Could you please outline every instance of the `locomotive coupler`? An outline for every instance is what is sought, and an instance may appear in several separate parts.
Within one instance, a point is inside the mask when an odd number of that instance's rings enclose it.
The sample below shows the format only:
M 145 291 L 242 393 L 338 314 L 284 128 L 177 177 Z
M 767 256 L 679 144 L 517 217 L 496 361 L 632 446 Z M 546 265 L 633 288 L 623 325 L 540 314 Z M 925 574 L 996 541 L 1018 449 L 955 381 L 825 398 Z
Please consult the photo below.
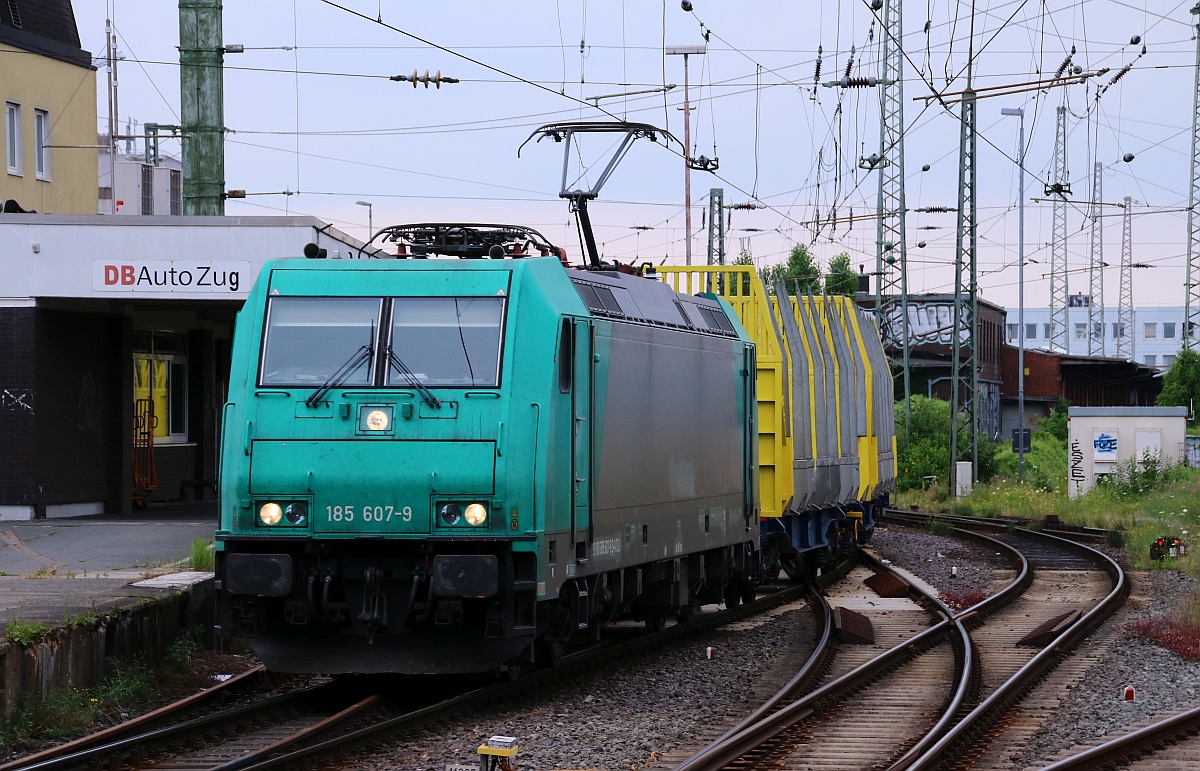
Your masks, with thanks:
M 362 612 L 358 615 L 358 621 L 369 625 L 368 643 L 372 642 L 375 630 L 387 625 L 387 602 L 383 589 L 384 571 L 376 567 L 368 567 L 363 570 L 364 591 Z

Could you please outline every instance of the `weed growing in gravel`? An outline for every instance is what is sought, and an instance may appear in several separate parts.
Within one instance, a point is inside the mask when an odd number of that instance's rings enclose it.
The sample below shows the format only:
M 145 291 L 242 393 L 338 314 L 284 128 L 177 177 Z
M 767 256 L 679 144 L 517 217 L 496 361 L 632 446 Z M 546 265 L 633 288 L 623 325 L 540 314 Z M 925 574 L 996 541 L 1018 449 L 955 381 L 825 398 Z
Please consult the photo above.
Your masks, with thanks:
M 9 640 L 25 647 L 40 641 L 51 631 L 51 627 L 46 623 L 35 621 L 24 621 L 13 618 L 8 621 L 4 631 L 5 637 Z
M 1190 624 L 1186 617 L 1177 617 L 1140 620 L 1126 624 L 1123 630 L 1130 635 L 1151 640 L 1160 646 L 1171 651 L 1190 662 L 1200 661 L 1200 628 L 1193 618 Z
M 941 600 L 954 611 L 961 611 L 973 606 L 985 600 L 990 596 L 987 592 L 971 589 L 958 590 L 944 591 L 939 594 Z

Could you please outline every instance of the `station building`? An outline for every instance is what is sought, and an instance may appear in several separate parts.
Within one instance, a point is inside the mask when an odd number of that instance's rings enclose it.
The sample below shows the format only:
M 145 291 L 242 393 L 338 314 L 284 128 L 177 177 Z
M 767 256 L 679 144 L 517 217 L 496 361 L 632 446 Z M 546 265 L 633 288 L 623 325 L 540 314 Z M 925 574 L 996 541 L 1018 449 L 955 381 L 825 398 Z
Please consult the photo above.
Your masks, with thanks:
M 264 262 L 269 258 L 302 256 L 306 244 L 315 243 L 329 259 L 360 259 L 362 243 L 311 217 L 74 216 L 70 215 L 0 214 L 0 459 L 0 520 L 126 513 L 148 501 L 213 500 L 234 321 Z

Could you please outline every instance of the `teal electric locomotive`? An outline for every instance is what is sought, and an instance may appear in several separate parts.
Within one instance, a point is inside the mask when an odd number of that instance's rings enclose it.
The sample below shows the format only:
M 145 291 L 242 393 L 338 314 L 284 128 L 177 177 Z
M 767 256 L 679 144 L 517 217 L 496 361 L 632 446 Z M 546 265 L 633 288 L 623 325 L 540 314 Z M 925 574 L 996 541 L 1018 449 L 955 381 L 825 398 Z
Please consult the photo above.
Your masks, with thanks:
M 384 229 L 406 259 L 282 259 L 267 263 L 237 320 L 229 401 L 224 410 L 217 556 L 218 630 L 223 638 L 245 637 L 269 668 L 277 671 L 439 673 L 517 671 L 522 663 L 557 658 L 577 641 L 596 637 L 602 623 L 625 616 L 654 626 L 711 602 L 737 603 L 752 593 L 758 575 L 754 348 L 730 306 L 713 295 L 687 296 L 623 266 L 568 267 L 557 248 L 535 231 L 515 226 L 423 224 Z

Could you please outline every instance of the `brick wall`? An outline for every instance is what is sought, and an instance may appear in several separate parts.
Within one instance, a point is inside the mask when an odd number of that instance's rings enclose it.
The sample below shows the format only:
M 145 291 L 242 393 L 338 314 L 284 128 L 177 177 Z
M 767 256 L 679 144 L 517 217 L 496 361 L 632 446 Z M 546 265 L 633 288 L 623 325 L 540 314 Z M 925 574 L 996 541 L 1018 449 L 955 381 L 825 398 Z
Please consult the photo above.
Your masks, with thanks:
M 1030 373 L 1026 375 L 1024 385 L 1026 398 L 1056 398 L 1061 392 L 1062 387 L 1059 362 L 1059 357 L 1035 351 L 1025 350 L 1025 367 Z M 1006 345 L 1001 347 L 1000 355 L 1002 378 L 1002 392 L 1004 396 L 1016 396 L 1018 392 L 1018 348 Z

